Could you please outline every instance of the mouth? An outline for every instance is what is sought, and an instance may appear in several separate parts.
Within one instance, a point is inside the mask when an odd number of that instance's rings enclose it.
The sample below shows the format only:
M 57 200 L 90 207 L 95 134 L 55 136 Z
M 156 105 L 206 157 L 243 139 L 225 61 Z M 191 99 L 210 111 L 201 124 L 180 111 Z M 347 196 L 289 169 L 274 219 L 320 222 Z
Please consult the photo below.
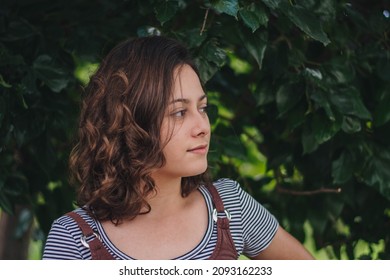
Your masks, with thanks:
M 189 152 L 199 154 L 203 154 L 207 153 L 207 149 L 208 145 L 200 145 L 198 146 L 197 146 L 193 148 L 187 150 L 187 152 Z

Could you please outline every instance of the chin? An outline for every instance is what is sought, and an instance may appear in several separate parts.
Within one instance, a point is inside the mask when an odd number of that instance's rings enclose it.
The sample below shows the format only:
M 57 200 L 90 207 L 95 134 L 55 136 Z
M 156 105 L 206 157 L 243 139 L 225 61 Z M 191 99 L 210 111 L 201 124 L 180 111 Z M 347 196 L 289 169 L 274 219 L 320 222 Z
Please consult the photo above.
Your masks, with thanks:
M 194 169 L 188 171 L 185 176 L 181 176 L 184 177 L 191 177 L 200 175 L 204 173 L 205 172 L 206 172 L 208 165 L 207 167 L 207 163 L 206 165 L 198 168 L 194 168 Z

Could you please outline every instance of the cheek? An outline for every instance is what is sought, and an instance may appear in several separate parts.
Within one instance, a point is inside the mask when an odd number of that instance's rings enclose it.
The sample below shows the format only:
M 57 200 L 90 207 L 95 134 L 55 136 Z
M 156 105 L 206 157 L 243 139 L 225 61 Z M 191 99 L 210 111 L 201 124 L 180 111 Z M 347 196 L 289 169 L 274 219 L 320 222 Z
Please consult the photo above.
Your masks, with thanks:
M 167 141 L 165 141 L 165 145 L 163 147 L 163 152 L 165 157 L 167 161 L 176 161 L 180 160 L 185 152 L 186 147 L 185 145 L 185 141 L 182 136 L 183 136 L 179 131 L 175 130 L 173 131 L 167 135 Z
M 162 126 L 160 136 L 160 140 L 162 144 L 162 148 L 172 143 L 173 142 L 181 142 L 179 137 L 182 137 L 183 130 L 182 132 L 182 125 L 174 122 L 172 121 L 170 122 L 166 121 Z
M 172 131 L 172 128 L 169 128 L 169 126 L 163 126 L 161 130 L 160 136 L 160 140 L 161 146 L 163 150 L 165 157 L 169 156 L 173 149 L 175 144 L 175 131 Z
M 169 140 L 169 134 L 170 127 L 168 122 L 164 120 L 161 126 L 160 131 L 160 141 L 163 148 L 167 143 Z

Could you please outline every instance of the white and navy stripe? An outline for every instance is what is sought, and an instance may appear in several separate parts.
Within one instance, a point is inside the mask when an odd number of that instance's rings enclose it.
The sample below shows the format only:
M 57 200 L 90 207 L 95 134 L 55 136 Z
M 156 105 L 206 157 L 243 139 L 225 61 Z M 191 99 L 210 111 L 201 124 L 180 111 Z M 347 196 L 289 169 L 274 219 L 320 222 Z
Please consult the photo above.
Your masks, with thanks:
M 213 184 L 218 191 L 225 207 L 231 214 L 230 229 L 232 236 L 238 255 L 244 254 L 249 257 L 256 256 L 269 245 L 273 238 L 278 227 L 278 223 L 274 216 L 269 213 L 266 209 L 241 188 L 237 182 L 227 179 L 220 179 Z M 43 259 L 91 259 L 91 254 L 88 248 L 82 245 L 80 240 L 82 233 L 75 221 L 71 218 L 67 216 L 63 216 L 54 221 L 46 242 L 44 250 Z M 205 187 L 200 187 L 200 190 L 204 197 L 206 202 L 209 214 L 208 228 L 202 240 L 197 247 L 185 254 L 175 259 L 208 259 L 213 252 L 217 241 L 217 233 L 216 224 L 212 218 L 213 206 L 211 196 Z M 93 219 L 87 214 L 85 210 L 79 208 L 74 210 L 81 215 L 100 235 L 104 244 L 112 255 L 117 259 L 133 259 L 125 254 L 115 247 L 111 242 L 105 233 L 101 223 Z

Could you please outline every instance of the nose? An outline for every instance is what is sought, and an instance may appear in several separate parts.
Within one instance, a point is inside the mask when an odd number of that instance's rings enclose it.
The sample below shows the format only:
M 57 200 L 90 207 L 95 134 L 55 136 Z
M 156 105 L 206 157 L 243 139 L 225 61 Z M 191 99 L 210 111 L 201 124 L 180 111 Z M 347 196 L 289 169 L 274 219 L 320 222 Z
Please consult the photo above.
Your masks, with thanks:
M 192 131 L 192 136 L 197 137 L 201 136 L 205 136 L 209 134 L 210 132 L 210 124 L 209 119 L 206 113 L 202 113 L 200 112 L 196 114 L 195 114 L 193 122 Z

